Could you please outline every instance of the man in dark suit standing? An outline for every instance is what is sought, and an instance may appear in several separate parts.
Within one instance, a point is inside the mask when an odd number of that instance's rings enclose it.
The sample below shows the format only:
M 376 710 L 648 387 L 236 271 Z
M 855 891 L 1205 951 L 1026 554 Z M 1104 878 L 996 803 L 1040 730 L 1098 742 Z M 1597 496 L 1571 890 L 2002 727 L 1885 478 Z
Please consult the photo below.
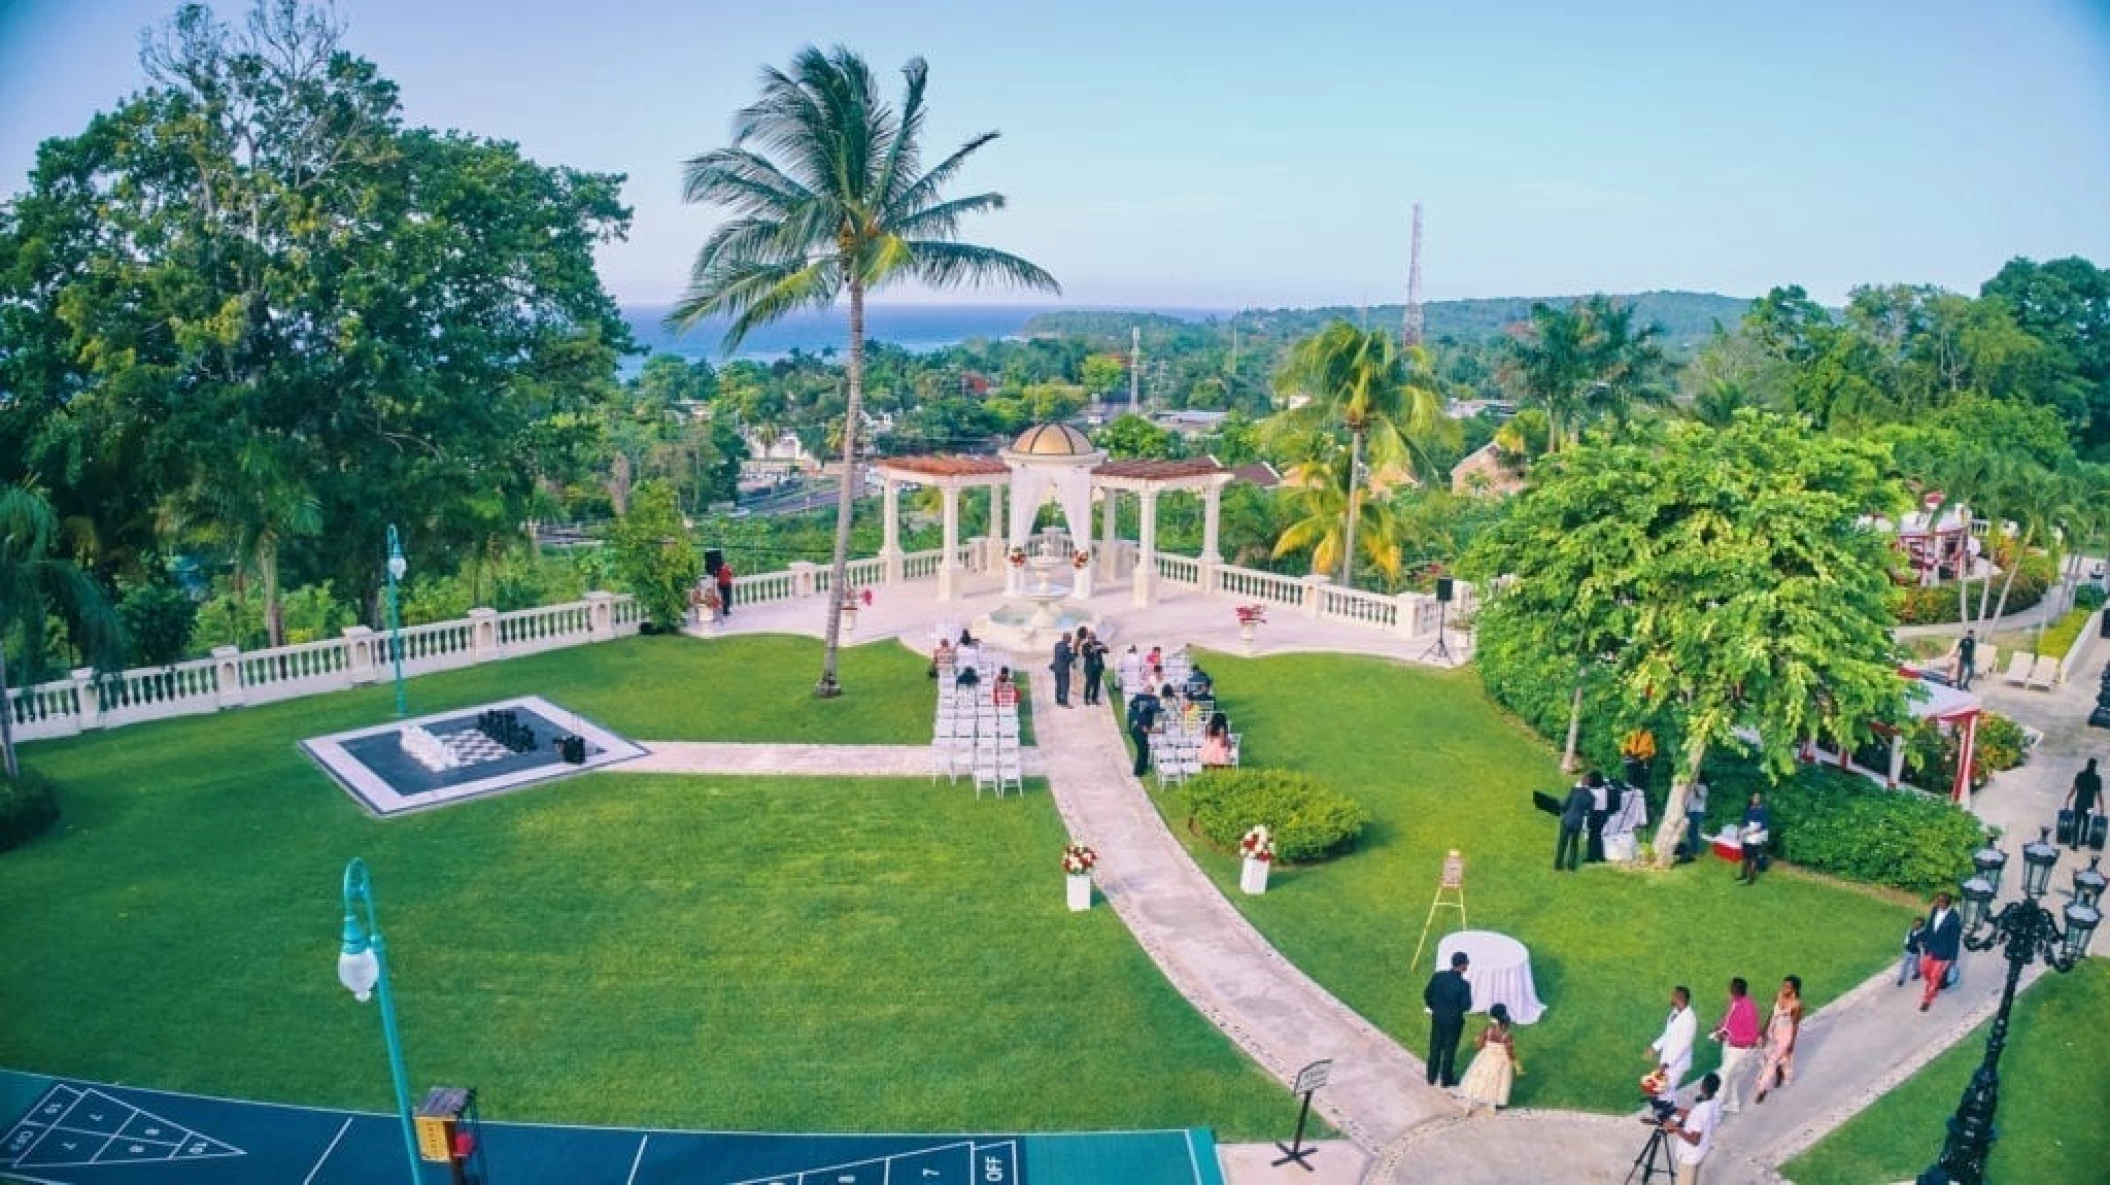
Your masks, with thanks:
M 1455 1064 L 1456 1052 L 1462 1036 L 1465 1017 L 1472 1007 L 1472 990 L 1464 975 L 1469 965 L 1468 956 L 1462 952 L 1452 954 L 1450 970 L 1435 973 L 1424 990 L 1424 1003 L 1431 1016 L 1431 1031 L 1427 1070 L 1427 1083 L 1448 1089 L 1456 1085 L 1457 1078 Z
M 1564 803 L 1560 816 L 1560 826 L 1554 869 L 1573 871 L 1577 868 L 1582 846 L 1582 835 L 1592 807 L 1593 799 L 1591 790 L 1584 783 L 1577 783 L 1570 791 Z
M 1951 898 L 1947 892 L 1935 895 L 1922 940 L 1921 971 L 1924 983 L 1920 1012 L 1928 1011 L 1950 966 L 1960 956 L 1961 919 L 1951 905 Z
M 1051 669 L 1054 675 L 1056 704 L 1060 707 L 1069 707 L 1069 694 L 1073 667 L 1076 657 L 1069 634 L 1065 633 L 1059 636 L 1053 651 Z

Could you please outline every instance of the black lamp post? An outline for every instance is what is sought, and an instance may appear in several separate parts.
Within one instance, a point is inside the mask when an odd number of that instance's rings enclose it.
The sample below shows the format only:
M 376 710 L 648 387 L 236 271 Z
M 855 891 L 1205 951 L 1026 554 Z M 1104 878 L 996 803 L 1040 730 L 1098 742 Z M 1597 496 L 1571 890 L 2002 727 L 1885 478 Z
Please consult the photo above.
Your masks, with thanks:
M 2008 856 L 1991 845 L 1973 855 L 1977 874 L 1962 886 L 1965 945 L 1976 952 L 2004 945 L 2009 968 L 2000 1005 L 1987 1039 L 1985 1056 L 1948 1123 L 1948 1134 L 1939 1160 L 1917 1178 L 1918 1185 L 1981 1185 L 1996 1132 L 1994 1122 L 1998 1101 L 1998 1063 L 2005 1044 L 2011 1009 L 2023 970 L 2039 957 L 2057 971 L 2067 972 L 2084 959 L 2100 919 L 2099 904 L 2106 882 L 2095 862 L 2073 877 L 2072 901 L 2065 907 L 2063 932 L 2051 912 L 2038 902 L 2047 893 L 2059 850 L 2048 842 L 2048 833 L 2023 848 L 2023 898 L 1990 913 Z

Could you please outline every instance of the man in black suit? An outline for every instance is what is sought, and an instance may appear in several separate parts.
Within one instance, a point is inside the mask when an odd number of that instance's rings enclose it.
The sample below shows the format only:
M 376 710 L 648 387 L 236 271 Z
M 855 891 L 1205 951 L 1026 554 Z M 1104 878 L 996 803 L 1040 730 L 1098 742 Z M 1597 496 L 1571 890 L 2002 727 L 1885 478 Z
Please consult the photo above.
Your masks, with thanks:
M 1922 940 L 1921 971 L 1925 983 L 1919 1011 L 1928 1011 L 1950 967 L 1959 957 L 1962 932 L 1960 917 L 1952 907 L 1949 893 L 1943 892 L 1935 895 Z
M 1591 790 L 1584 783 L 1578 783 L 1570 791 L 1562 808 L 1554 869 L 1573 871 L 1577 866 L 1582 846 L 1582 835 L 1592 807 L 1593 799 Z
M 1456 1085 L 1455 1057 L 1464 1030 L 1464 1020 L 1472 1005 L 1472 990 L 1464 975 L 1469 965 L 1468 956 L 1462 952 L 1452 954 L 1450 970 L 1436 973 L 1425 988 L 1424 1003 L 1431 1016 L 1431 1032 L 1427 1071 L 1427 1083 L 1448 1089 Z
M 1595 863 L 1604 862 L 1603 837 L 1604 828 L 1613 811 L 1614 803 L 1612 788 L 1601 773 L 1593 770 L 1585 780 L 1585 786 L 1592 799 L 1587 818 L 1587 845 L 1585 861 Z
M 1159 697 L 1144 687 L 1130 698 L 1127 710 L 1127 722 L 1130 736 L 1135 746 L 1135 760 L 1132 774 L 1140 779 L 1149 772 L 1151 755 L 1150 750 L 1151 733 L 1162 710 Z
M 1069 708 L 1069 693 L 1076 653 L 1072 645 L 1070 634 L 1065 633 L 1059 636 L 1053 651 L 1051 669 L 1054 674 L 1056 704 L 1060 707 Z

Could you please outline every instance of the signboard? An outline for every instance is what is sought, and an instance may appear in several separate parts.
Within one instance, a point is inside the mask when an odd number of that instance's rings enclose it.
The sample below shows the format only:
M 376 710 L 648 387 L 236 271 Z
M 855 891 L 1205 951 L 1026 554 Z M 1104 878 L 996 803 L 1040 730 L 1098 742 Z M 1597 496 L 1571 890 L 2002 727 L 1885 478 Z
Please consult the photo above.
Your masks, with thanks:
M 1461 889 L 1463 884 L 1464 864 L 1461 852 L 1455 849 L 1449 851 L 1443 865 L 1440 885 L 1440 889 Z
M 1307 1094 L 1325 1086 L 1328 1081 L 1331 1063 L 1330 1059 L 1312 1062 L 1299 1071 L 1292 1089 L 1294 1094 Z

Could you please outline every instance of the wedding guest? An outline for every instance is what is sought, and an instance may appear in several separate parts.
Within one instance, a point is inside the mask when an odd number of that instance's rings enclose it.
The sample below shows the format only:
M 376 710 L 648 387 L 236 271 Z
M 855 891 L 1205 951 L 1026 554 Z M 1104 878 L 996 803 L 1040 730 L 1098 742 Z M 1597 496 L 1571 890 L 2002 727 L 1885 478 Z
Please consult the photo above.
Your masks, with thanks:
M 997 706 L 1015 706 L 1018 702 L 1018 690 L 1008 667 L 1001 667 L 992 686 L 992 702 Z
M 1757 1006 L 1749 997 L 1747 981 L 1741 977 L 1734 977 L 1729 984 L 1730 997 L 1723 1019 L 1710 1036 L 1723 1043 L 1719 1073 L 1722 1084 L 1721 1109 L 1724 1114 L 1740 1114 L 1742 1094 L 1741 1082 L 1750 1061 L 1761 1045 L 1761 1030 Z
M 1681 985 L 1674 988 L 1671 997 L 1672 1006 L 1663 1031 L 1649 1047 L 1651 1057 L 1665 1073 L 1668 1091 L 1675 1093 L 1690 1070 L 1696 1033 L 1696 1020 L 1690 1007 L 1690 990 Z
M 1761 793 L 1754 790 L 1744 814 L 1740 835 L 1742 861 L 1739 879 L 1745 885 L 1755 884 L 1766 859 L 1765 855 L 1770 839 L 1770 813 Z
M 1190 671 L 1183 688 L 1183 693 L 1189 700 L 1196 700 L 1213 698 L 1213 681 L 1199 665 L 1195 665 Z
M 1151 734 L 1162 708 L 1159 698 L 1142 687 L 1130 698 L 1127 709 L 1127 724 L 1130 737 L 1135 747 L 1134 776 L 1139 778 L 1150 772 L 1150 742 Z
M 1762 1104 L 1770 1090 L 1786 1086 L 1792 1079 L 1793 1059 L 1802 1013 L 1801 982 L 1798 976 L 1786 976 L 1776 996 L 1767 1026 L 1764 1059 L 1758 1078 L 1755 1102 Z
M 1083 703 L 1092 706 L 1101 705 L 1106 666 L 1106 659 L 1109 649 L 1097 636 L 1085 627 L 1078 627 L 1081 640 L 1080 655 L 1083 667 Z
M 1686 840 L 1688 858 L 1697 860 L 1705 854 L 1706 842 L 1705 827 L 1708 799 L 1710 788 L 1702 772 L 1689 787 L 1685 813 L 1687 824 Z
M 1720 1077 L 1710 1072 L 1701 1081 L 1695 1103 L 1689 1108 L 1681 1109 L 1675 1123 L 1666 1126 L 1676 1140 L 1671 1154 L 1675 1165 L 1674 1185 L 1698 1185 L 1700 1168 L 1711 1150 L 1712 1137 L 1718 1120 L 1716 1093 L 1720 1088 Z
M 1434 974 L 1424 989 L 1424 1004 L 1431 1017 L 1429 1054 L 1426 1066 L 1427 1083 L 1449 1089 L 1457 1084 L 1455 1065 L 1456 1049 L 1462 1037 L 1465 1016 L 1472 1007 L 1472 988 L 1464 976 L 1469 967 L 1469 957 L 1460 950 L 1451 956 L 1449 969 Z
M 1570 791 L 1562 808 L 1554 869 L 1572 871 L 1577 868 L 1580 851 L 1583 846 L 1582 839 L 1592 800 L 1592 795 L 1587 783 L 1578 782 Z
M 716 575 L 716 581 L 720 604 L 720 615 L 728 617 L 734 602 L 734 586 L 735 574 L 733 566 L 729 560 L 722 563 Z
M 1603 836 L 1604 826 L 1612 811 L 1611 790 L 1607 781 L 1600 771 L 1592 771 L 1587 779 L 1591 802 L 1588 818 L 1588 842 L 1586 862 L 1596 863 L 1604 861 Z
M 1919 979 L 1919 962 L 1924 950 L 1926 919 L 1923 915 L 1915 918 L 1904 940 L 1896 984 L 1902 987 L 1909 979 Z
M 1058 637 L 1053 649 L 1051 669 L 1054 675 L 1055 692 L 1054 699 L 1057 707 L 1070 708 L 1069 697 L 1073 666 L 1076 660 L 1076 654 L 1070 634 L 1064 633 Z
M 1119 661 L 1117 669 L 1117 688 L 1124 696 L 1133 694 L 1140 684 L 1144 667 L 1142 659 L 1135 645 L 1130 645 Z
M 1505 1004 L 1497 1002 L 1489 1010 L 1490 1021 L 1476 1038 L 1476 1053 L 1459 1086 L 1466 1116 L 1470 1116 L 1476 1106 L 1482 1105 L 1496 1111 L 1507 1106 L 1517 1067 L 1511 1019 Z
M 1920 972 L 1924 982 L 1919 1010 L 1925 1012 L 1929 1010 L 1935 997 L 1944 985 L 1943 980 L 1959 956 L 1962 931 L 1960 918 L 1951 905 L 1951 896 L 1943 891 L 1934 897 L 1922 941 Z
M 1200 763 L 1205 766 L 1225 767 L 1233 763 L 1227 715 L 1219 710 L 1210 719 L 1199 754 Z

